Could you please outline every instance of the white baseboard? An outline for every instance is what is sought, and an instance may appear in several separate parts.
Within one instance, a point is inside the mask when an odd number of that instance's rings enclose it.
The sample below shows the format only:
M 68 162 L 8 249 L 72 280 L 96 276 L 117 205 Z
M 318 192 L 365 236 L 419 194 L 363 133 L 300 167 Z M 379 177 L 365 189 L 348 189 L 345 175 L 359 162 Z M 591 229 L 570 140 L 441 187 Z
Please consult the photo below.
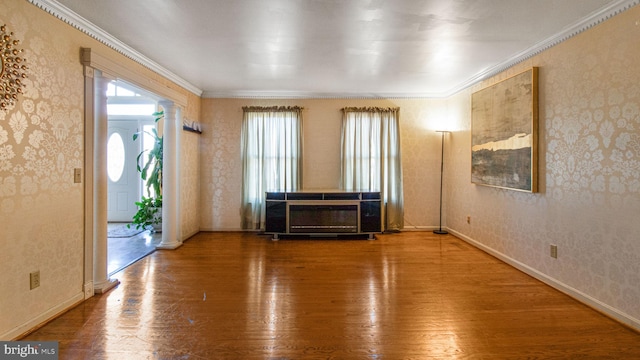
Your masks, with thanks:
M 193 231 L 182 237 L 181 242 L 183 242 L 187 240 L 200 232 L 202 230 L 197 230 Z
M 406 226 L 402 228 L 401 231 L 431 231 L 436 230 L 440 227 L 436 226 Z
M 487 246 L 463 234 L 451 229 L 447 229 L 451 234 L 484 251 L 525 273 L 564 293 L 569 296 L 594 309 L 612 318 L 637 331 L 640 331 L 640 320 L 629 315 L 580 291 L 549 276 L 535 269 Z
M 239 228 L 201 228 L 200 227 L 199 232 L 240 232 L 253 231 L 251 230 L 247 230 Z
M 85 283 L 83 287 L 84 291 L 84 300 L 86 300 L 95 295 L 93 281 L 88 281 L 90 282 Z
M 0 340 L 6 341 L 11 340 L 15 340 L 20 336 L 25 334 L 31 330 L 42 325 L 81 302 L 84 301 L 85 292 L 80 291 L 67 300 L 29 320 L 25 323 L 16 327 L 5 333 L 0 335 Z

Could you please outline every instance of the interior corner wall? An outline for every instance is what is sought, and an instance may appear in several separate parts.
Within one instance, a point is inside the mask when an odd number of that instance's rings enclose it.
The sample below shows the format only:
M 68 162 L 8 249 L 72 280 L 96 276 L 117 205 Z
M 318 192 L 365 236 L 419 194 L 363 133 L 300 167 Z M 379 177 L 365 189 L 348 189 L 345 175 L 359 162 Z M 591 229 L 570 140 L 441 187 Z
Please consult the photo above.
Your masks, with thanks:
M 340 179 L 340 140 L 342 115 L 341 108 L 350 106 L 400 107 L 401 142 L 404 188 L 404 220 L 406 229 L 434 229 L 439 220 L 440 152 L 440 136 L 436 131 L 446 119 L 446 101 L 442 99 L 292 99 L 288 100 L 244 99 L 203 99 L 202 104 L 203 133 L 201 137 L 201 230 L 240 230 L 240 210 L 242 175 L 240 146 L 243 106 L 303 106 L 303 188 L 307 190 L 316 189 L 338 189 Z
M 193 119 L 199 114 L 200 98 L 139 64 L 134 62 L 26 1 L 0 0 L 0 23 L 5 24 L 19 41 L 28 67 L 25 91 L 14 107 L 0 112 L 0 290 L 0 340 L 11 340 L 84 299 L 84 183 L 74 183 L 74 168 L 80 168 L 84 174 L 84 76 L 80 56 L 80 48 L 97 49 L 111 60 L 188 96 L 189 103 L 184 112 Z M 28 274 L 33 271 L 40 271 L 40 286 L 30 291 Z M 182 206 L 196 218 L 198 211 Z M 191 168 L 200 166 L 197 158 Z
M 502 73 L 448 99 L 449 116 L 463 126 L 461 131 L 453 133 L 447 153 L 449 166 L 446 171 L 447 226 L 456 234 L 502 257 L 576 297 L 634 327 L 640 328 L 640 226 L 640 81 L 640 25 L 640 7 L 636 6 Z M 470 181 L 470 160 L 471 93 L 533 66 L 539 67 L 539 159 L 538 170 L 539 192 L 533 194 L 473 185 Z M 550 244 L 558 245 L 557 260 L 550 256 Z
M 180 240 L 183 241 L 194 235 L 200 231 L 200 149 L 200 135 L 196 133 L 187 131 L 183 131 L 181 135 L 180 163 L 180 235 Z M 193 121 L 198 121 L 192 118 L 187 118 Z
M 197 133 L 183 130 L 180 136 L 179 163 L 180 168 L 179 173 L 180 180 L 179 199 L 179 235 L 181 242 L 186 240 L 200 231 L 200 167 L 201 135 Z M 187 93 L 187 105 L 181 114 L 183 123 L 191 124 L 196 123 L 201 124 L 201 98 L 193 93 Z

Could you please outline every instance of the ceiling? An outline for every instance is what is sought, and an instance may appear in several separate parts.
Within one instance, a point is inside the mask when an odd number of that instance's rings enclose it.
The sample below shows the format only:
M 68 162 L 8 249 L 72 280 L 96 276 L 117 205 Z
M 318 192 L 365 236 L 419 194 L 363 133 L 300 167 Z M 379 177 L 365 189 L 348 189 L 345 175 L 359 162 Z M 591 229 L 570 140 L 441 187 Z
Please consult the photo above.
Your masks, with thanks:
M 177 78 L 191 90 L 209 97 L 431 97 L 448 96 L 571 36 L 629 6 L 630 0 L 295 0 L 57 0 L 39 0 L 56 6 L 89 27 L 99 27 L 91 31 L 104 41 L 114 43 L 146 62 Z

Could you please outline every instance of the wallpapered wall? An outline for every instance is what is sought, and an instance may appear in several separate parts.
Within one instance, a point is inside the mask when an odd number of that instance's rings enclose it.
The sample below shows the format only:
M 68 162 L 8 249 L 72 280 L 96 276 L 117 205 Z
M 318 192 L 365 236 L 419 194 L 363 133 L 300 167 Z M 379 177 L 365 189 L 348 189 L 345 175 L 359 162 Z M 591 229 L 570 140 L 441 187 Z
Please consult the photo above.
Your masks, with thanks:
M 200 136 L 196 133 L 183 131 L 181 135 L 180 176 L 180 216 L 180 239 L 184 240 L 198 232 L 200 228 L 200 218 L 199 214 L 200 202 L 200 162 L 199 153 L 200 149 L 199 144 Z
M 83 184 L 73 184 L 73 168 L 83 168 L 83 115 L 84 95 L 82 66 L 79 61 L 79 48 L 73 37 L 52 36 L 51 27 L 56 20 L 45 16 L 38 16 L 38 21 L 29 18 L 32 9 L 23 2 L 4 0 L 1 4 L 2 20 L 21 42 L 29 69 L 25 93 L 11 111 L 0 111 L 0 209 L 2 220 L 2 240 L 0 244 L 0 305 L 0 334 L 44 311 L 67 300 L 83 290 Z M 41 286 L 33 291 L 29 291 L 29 272 L 40 270 Z
M 73 183 L 73 169 L 84 167 L 84 85 L 83 68 L 80 62 L 80 47 L 88 47 L 99 50 L 106 56 L 174 89 L 180 88 L 156 74 L 129 60 L 25 1 L 0 0 L 0 24 L 5 24 L 19 41 L 29 67 L 25 92 L 14 107 L 0 113 L 0 290 L 0 339 L 4 340 L 54 309 L 63 309 L 82 297 L 84 246 L 84 183 Z M 197 209 L 190 208 L 199 202 L 192 193 L 197 192 L 199 160 L 197 156 L 198 146 L 186 142 L 184 153 L 191 157 L 182 163 L 189 174 L 189 181 L 181 195 L 188 203 L 182 207 L 189 210 L 182 218 L 182 230 L 184 234 L 198 230 Z M 188 97 L 189 104 L 183 113 L 191 119 L 197 120 L 200 112 L 200 98 L 181 89 Z M 41 286 L 29 291 L 29 272 L 40 270 Z
M 340 108 L 347 106 L 400 106 L 401 112 L 403 169 L 405 185 L 405 225 L 408 229 L 434 227 L 438 220 L 440 136 L 433 131 L 443 126 L 440 122 L 445 118 L 451 127 L 460 130 L 447 137 L 445 213 L 447 226 L 464 237 L 479 242 L 565 284 L 632 317 L 640 318 L 640 247 L 637 215 L 640 211 L 640 115 L 639 9 L 634 8 L 489 80 L 448 99 L 357 100 L 341 99 L 307 100 L 275 100 L 203 99 L 202 108 L 203 135 L 183 134 L 181 235 L 185 236 L 199 229 L 239 229 L 240 189 L 239 142 L 243 105 L 300 105 L 305 107 L 304 188 L 336 188 L 338 183 Z M 0 19 L 20 40 L 30 67 L 27 91 L 15 108 L 0 112 L 0 282 L 0 336 L 60 305 L 82 292 L 83 254 L 83 184 L 73 184 L 73 168 L 83 166 L 83 76 L 78 54 L 81 47 L 97 48 L 151 78 L 177 87 L 24 1 L 0 0 Z M 470 184 L 470 92 L 532 66 L 540 66 L 540 194 L 529 194 L 477 186 Z M 198 120 L 201 100 L 189 93 L 189 104 L 183 115 L 189 119 Z M 28 273 L 40 269 L 42 286 L 35 290 L 28 290 Z M 549 243 L 558 244 L 558 260 L 548 257 Z M 466 215 L 472 216 L 471 224 L 466 223 Z M 200 219 L 195 205 L 199 201 Z
M 640 319 L 640 245 L 637 237 L 640 227 L 637 217 L 640 212 L 640 61 L 640 9 L 636 7 L 475 86 L 447 99 L 358 100 L 338 99 L 294 100 L 203 99 L 202 118 L 210 130 L 203 134 L 201 162 L 201 230 L 239 230 L 241 177 L 240 154 L 241 107 L 247 105 L 304 105 L 304 188 L 337 188 L 339 179 L 340 108 L 347 106 L 397 106 L 401 107 L 402 147 L 406 229 L 426 229 L 437 225 L 440 153 L 440 137 L 434 130 L 443 128 L 454 130 L 446 139 L 445 162 L 445 224 L 460 236 L 478 243 L 557 281 L 578 294 L 621 312 L 629 319 Z M 531 67 L 540 66 L 539 193 L 532 194 L 473 185 L 470 181 L 470 163 L 471 93 Z M 558 260 L 549 256 L 549 244 L 558 244 Z
M 460 124 L 463 131 L 453 133 L 447 155 L 451 164 L 446 173 L 447 226 L 461 234 L 528 266 L 594 299 L 618 310 L 635 319 L 640 319 L 640 221 L 640 108 L 640 7 L 635 7 L 487 81 L 447 100 L 451 120 Z M 540 193 L 530 194 L 479 186 L 470 184 L 470 93 L 531 67 L 540 66 L 539 178 Z M 549 257 L 549 244 L 558 244 L 558 259 Z M 467 224 L 465 216 L 471 216 L 471 224 Z
M 242 174 L 240 152 L 240 137 L 243 113 L 242 106 L 298 105 L 304 107 L 303 118 L 303 189 L 338 189 L 340 177 L 340 137 L 342 116 L 341 108 L 351 106 L 400 107 L 401 137 L 405 203 L 405 228 L 430 228 L 437 225 L 439 212 L 440 135 L 433 130 L 440 128 L 446 111 L 442 100 L 410 99 L 387 99 L 383 100 L 353 99 L 310 99 L 288 100 L 224 99 L 202 99 L 202 118 L 205 126 L 202 136 L 201 169 L 201 190 L 202 194 L 201 211 L 201 230 L 240 230 L 240 205 Z

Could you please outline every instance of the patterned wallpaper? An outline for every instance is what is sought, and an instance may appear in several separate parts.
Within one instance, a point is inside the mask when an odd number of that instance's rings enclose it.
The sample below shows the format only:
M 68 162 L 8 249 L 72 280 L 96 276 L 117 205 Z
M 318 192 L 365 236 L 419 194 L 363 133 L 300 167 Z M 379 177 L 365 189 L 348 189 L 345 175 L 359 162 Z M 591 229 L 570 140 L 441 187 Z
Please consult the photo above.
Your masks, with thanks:
M 242 171 L 240 164 L 240 138 L 242 118 L 242 106 L 257 105 L 296 105 L 304 107 L 303 118 L 303 159 L 303 179 L 304 189 L 335 189 L 339 188 L 340 166 L 340 154 L 341 108 L 348 106 L 363 106 L 400 107 L 401 136 L 405 201 L 405 227 L 412 229 L 431 228 L 437 224 L 439 211 L 440 136 L 434 131 L 443 119 L 442 100 L 408 99 L 379 100 L 357 99 L 308 99 L 286 100 L 224 99 L 202 99 L 204 129 L 202 137 L 201 167 L 202 171 L 201 186 L 201 230 L 240 230 L 240 202 Z
M 305 107 L 305 188 L 334 188 L 338 183 L 340 108 L 347 106 L 399 106 L 401 110 L 403 173 L 405 184 L 405 224 L 408 229 L 430 229 L 438 222 L 440 136 L 433 131 L 445 125 L 456 130 L 446 138 L 445 224 L 454 230 L 636 319 L 640 318 L 640 251 L 638 214 L 640 210 L 640 61 L 640 24 L 640 10 L 636 7 L 536 56 L 487 81 L 447 99 L 358 100 L 348 99 L 282 100 L 203 99 L 200 112 L 199 101 L 191 96 L 184 117 L 202 120 L 204 130 L 197 143 L 183 133 L 183 173 L 189 179 L 181 191 L 182 207 L 190 209 L 199 201 L 200 213 L 182 214 L 181 235 L 189 234 L 199 221 L 199 229 L 239 230 L 240 177 L 239 144 L 243 105 L 300 105 Z M 27 92 L 12 110 L 0 112 L 0 211 L 3 227 L 0 238 L 0 309 L 15 309 L 0 316 L 0 335 L 61 304 L 83 289 L 83 184 L 73 184 L 73 168 L 83 166 L 83 79 L 78 57 L 79 47 L 105 47 L 24 1 L 0 0 L 0 19 L 20 39 L 30 66 Z M 540 66 L 540 193 L 530 194 L 477 186 L 470 184 L 470 92 L 532 66 Z M 40 269 L 43 285 L 34 291 L 28 289 L 28 272 Z M 548 252 L 550 243 L 558 245 L 558 259 L 551 259 Z M 112 58 L 128 62 L 113 51 Z
M 199 153 L 200 149 L 199 145 L 200 135 L 194 132 L 182 131 L 181 135 L 180 171 L 179 175 L 180 179 L 180 235 L 180 239 L 184 240 L 198 232 L 200 228 L 200 219 L 199 215 L 200 199 L 200 164 Z
M 405 229 L 432 229 L 438 222 L 440 135 L 433 130 L 445 128 L 454 131 L 445 138 L 445 175 L 444 224 L 455 232 L 525 265 L 588 298 L 620 311 L 628 319 L 640 319 L 640 243 L 636 237 L 640 232 L 640 223 L 636 219 L 640 210 L 640 64 L 637 60 L 640 56 L 640 9 L 636 7 L 475 86 L 447 99 L 407 99 L 367 100 L 336 99 L 294 100 L 203 99 L 203 120 L 210 131 L 202 135 L 202 175 L 201 230 L 236 230 L 240 228 L 239 206 L 241 173 L 239 148 L 242 105 L 299 105 L 305 107 L 304 170 L 304 188 L 330 188 L 338 186 L 339 158 L 340 108 L 346 106 L 399 106 L 401 110 L 401 132 L 405 202 Z M 473 185 L 470 181 L 470 97 L 473 92 L 531 67 L 540 66 L 539 177 L 539 192 L 532 194 Z M 549 244 L 558 245 L 558 259 L 549 257 Z
M 79 61 L 70 62 L 69 59 L 78 59 L 79 48 L 66 38 L 52 35 L 51 27 L 53 20 L 42 16 L 35 22 L 27 17 L 31 6 L 23 2 L 3 0 L 0 4 L 0 18 L 21 42 L 29 68 L 25 92 L 12 109 L 0 112 L 0 215 L 3 223 L 0 244 L 0 307 L 3 311 L 0 317 L 0 334 L 82 291 L 83 275 L 83 184 L 73 184 L 73 168 L 83 168 L 83 135 L 84 76 Z M 29 291 L 29 272 L 40 270 L 41 286 L 35 290 Z
M 640 223 L 637 219 L 640 212 L 640 64 L 637 60 L 640 56 L 640 7 L 635 7 L 473 88 L 448 99 L 452 119 L 461 125 L 462 131 L 453 133 L 451 146 L 447 150 L 451 165 L 447 173 L 447 225 L 456 231 L 538 271 L 595 300 L 619 310 L 631 318 L 640 319 Z M 540 67 L 539 177 L 540 193 L 530 194 L 470 185 L 470 96 L 472 92 L 526 69 L 532 66 Z M 551 244 L 558 245 L 558 258 L 553 260 L 548 253 Z M 467 225 L 466 216 L 471 216 L 471 223 Z
M 0 0 L 0 24 L 5 24 L 19 41 L 29 67 L 25 92 L 14 107 L 0 113 L 0 289 L 0 339 L 17 336 L 16 331 L 24 331 L 57 309 L 61 310 L 83 295 L 84 265 L 84 183 L 73 183 L 73 169 L 84 167 L 84 83 L 83 68 L 80 62 L 80 48 L 87 47 L 99 50 L 111 60 L 144 74 L 149 78 L 188 94 L 188 105 L 183 114 L 190 119 L 198 119 L 200 112 L 200 98 L 111 50 L 77 30 L 25 1 Z M 181 235 L 188 236 L 199 229 L 198 199 L 199 169 L 199 143 L 184 135 L 183 152 L 188 158 L 182 162 L 184 174 L 188 175 L 181 189 L 182 207 L 190 210 L 182 214 Z M 41 286 L 29 291 L 29 272 L 40 270 Z

